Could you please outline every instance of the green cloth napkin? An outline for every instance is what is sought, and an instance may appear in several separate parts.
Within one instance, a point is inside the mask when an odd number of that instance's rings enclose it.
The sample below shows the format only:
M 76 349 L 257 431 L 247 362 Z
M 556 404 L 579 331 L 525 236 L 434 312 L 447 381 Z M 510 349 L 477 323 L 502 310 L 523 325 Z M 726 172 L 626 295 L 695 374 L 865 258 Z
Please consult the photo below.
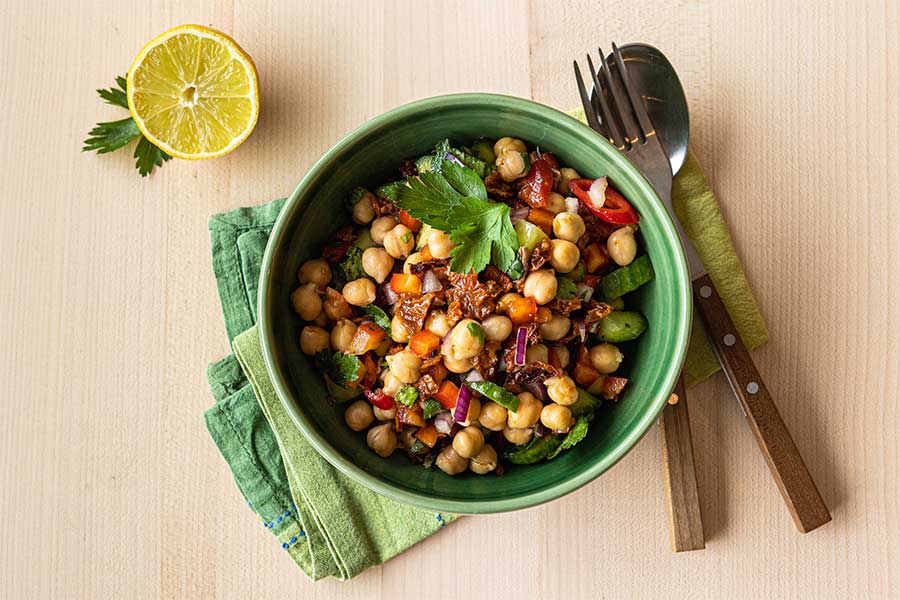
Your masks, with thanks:
M 264 524 L 309 577 L 315 580 L 329 576 L 345 579 L 386 560 L 452 521 L 454 517 L 416 509 L 388 500 L 352 482 L 320 457 L 295 428 L 274 392 L 262 361 L 256 329 L 256 296 L 261 260 L 271 228 L 285 201 L 280 199 L 258 207 L 244 208 L 213 216 L 210 221 L 213 262 L 229 340 L 236 354 L 208 366 L 207 375 L 216 404 L 205 412 L 207 427 L 231 469 L 240 491 Z M 673 202 L 746 345 L 752 349 L 767 341 L 767 332 L 736 255 L 728 231 L 702 169 L 691 153 L 673 185 Z M 720 368 L 700 324 L 695 319 L 684 370 L 687 385 L 702 381 Z
M 262 256 L 271 228 L 284 202 L 283 198 L 258 207 L 239 209 L 212 217 L 210 221 L 213 261 L 228 336 L 235 354 L 208 366 L 207 375 L 216 404 L 204 413 L 208 430 L 225 458 L 245 499 L 295 562 L 313 581 L 329 576 L 344 580 L 401 552 L 453 520 L 455 516 L 417 509 L 385 498 L 344 477 L 314 451 L 293 424 L 268 379 L 256 328 L 256 293 Z

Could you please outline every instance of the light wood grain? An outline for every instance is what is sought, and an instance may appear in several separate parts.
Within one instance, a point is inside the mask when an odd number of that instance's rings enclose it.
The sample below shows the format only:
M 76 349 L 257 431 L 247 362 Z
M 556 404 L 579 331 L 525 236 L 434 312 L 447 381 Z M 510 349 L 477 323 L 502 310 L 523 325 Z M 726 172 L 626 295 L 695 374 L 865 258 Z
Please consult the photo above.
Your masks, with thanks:
M 112 3 L 11 0 L 3 4 L 0 39 L 5 74 L 0 81 L 0 190 L 0 381 L 4 381 L 0 449 L 0 598 L 404 598 L 440 580 L 430 597 L 554 598 L 693 597 L 895 597 L 900 589 L 900 441 L 900 274 L 900 11 L 895 1 L 805 0 L 762 3 L 697 0 L 634 2 L 359 2 L 222 0 Z M 204 365 L 228 352 L 209 264 L 208 216 L 213 212 L 284 196 L 331 143 L 364 120 L 408 100 L 450 91 L 481 90 L 512 93 L 563 108 L 578 104 L 570 73 L 572 59 L 607 41 L 646 41 L 664 50 L 680 73 L 692 108 L 693 142 L 719 197 L 770 330 L 772 341 L 753 355 L 835 520 L 805 536 L 796 531 L 727 384 L 721 375 L 689 392 L 707 544 L 705 551 L 674 555 L 669 548 L 657 442 L 652 434 L 604 477 L 560 501 L 521 513 L 464 520 L 349 583 L 309 583 L 246 508 L 200 416 L 211 401 L 203 375 Z M 144 181 L 137 176 L 126 153 L 101 157 L 79 153 L 80 142 L 94 121 L 121 115 L 92 94 L 125 70 L 141 44 L 168 27 L 191 21 L 228 30 L 252 54 L 261 74 L 263 111 L 257 130 L 239 150 L 222 160 L 194 163 L 173 161 Z

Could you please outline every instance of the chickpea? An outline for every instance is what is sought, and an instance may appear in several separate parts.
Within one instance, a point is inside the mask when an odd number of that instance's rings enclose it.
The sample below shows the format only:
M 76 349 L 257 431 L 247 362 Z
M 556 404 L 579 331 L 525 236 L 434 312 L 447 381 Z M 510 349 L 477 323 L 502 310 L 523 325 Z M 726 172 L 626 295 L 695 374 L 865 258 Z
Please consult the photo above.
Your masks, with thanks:
M 480 429 L 476 426 L 468 426 L 458 432 L 454 437 L 452 442 L 452 446 L 455 452 L 464 458 L 471 458 L 480 452 L 484 445 L 484 436 Z
M 522 295 L 515 292 L 509 292 L 500 297 L 497 304 L 496 312 L 500 314 L 505 314 L 509 311 L 509 306 L 515 301 L 522 298 Z
M 474 365 L 471 358 L 459 359 L 452 358 L 448 356 L 443 356 L 443 364 L 450 372 L 458 374 L 466 373 L 472 369 Z
M 403 272 L 407 274 L 412 274 L 411 265 L 424 261 L 422 257 L 421 252 L 412 252 L 406 259 L 403 266 Z
M 393 422 L 396 416 L 396 406 L 392 406 L 391 408 L 386 410 L 378 408 L 377 406 L 373 406 L 373 411 L 375 418 L 379 421 L 389 421 Z
M 399 316 L 395 315 L 391 321 L 391 339 L 398 343 L 407 343 L 411 337 L 410 333 Z
M 556 192 L 549 192 L 547 199 L 547 204 L 545 208 L 556 214 L 566 211 L 566 205 L 565 198 L 560 194 Z
M 357 202 L 353 205 L 352 212 L 352 218 L 354 222 L 363 225 L 372 221 L 375 217 L 374 208 L 372 202 L 374 196 L 370 191 L 365 191 Z
M 313 259 L 304 262 L 298 272 L 299 283 L 303 284 L 311 282 L 319 286 L 325 286 L 332 280 L 332 273 L 330 267 L 326 261 L 322 259 Z
M 443 259 L 450 257 L 450 252 L 454 245 L 449 235 L 438 229 L 432 228 L 428 230 L 427 239 L 427 245 L 432 256 L 437 259 Z
M 609 237 L 607 241 L 607 252 L 616 264 L 623 266 L 630 264 L 635 258 L 637 250 L 637 245 L 634 236 L 634 231 L 628 226 L 615 230 Z
M 349 318 L 352 313 L 350 306 L 340 292 L 333 288 L 326 288 L 326 297 L 323 303 L 323 311 L 330 320 L 335 321 L 345 318 Z
M 489 445 L 484 445 L 480 452 L 471 458 L 469 465 L 470 470 L 479 475 L 486 474 L 494 470 L 497 466 L 497 454 L 495 449 Z
M 369 427 L 374 419 L 374 415 L 371 404 L 365 400 L 356 400 L 346 409 L 344 417 L 347 424 L 353 431 L 361 431 Z
M 568 406 L 574 404 L 578 398 L 578 392 L 574 382 L 571 378 L 564 375 L 547 378 L 544 382 L 549 396 L 552 401 L 563 406 Z
M 603 343 L 591 348 L 589 355 L 593 365 L 600 373 L 607 374 L 616 371 L 623 360 L 624 356 L 615 345 L 608 343 Z
M 580 260 L 580 252 L 577 246 L 572 242 L 562 239 L 553 239 L 550 241 L 551 247 L 550 264 L 557 272 L 564 273 L 568 273 L 572 271 Z
M 378 283 L 383 283 L 387 276 L 391 273 L 394 263 L 394 259 L 388 254 L 384 248 L 372 247 L 366 249 L 363 253 L 361 259 L 363 270 Z
M 401 382 L 409 384 L 413 383 L 419 379 L 422 361 L 416 354 L 409 350 L 402 350 L 386 358 L 390 372 L 393 376 Z
M 506 427 L 502 432 L 506 440 L 515 445 L 521 445 L 530 441 L 533 435 L 533 430 L 530 428 L 514 428 Z
M 311 322 L 315 325 L 324 328 L 328 327 L 331 323 L 327 315 L 323 311 Z
M 397 447 L 397 436 L 392 423 L 387 422 L 370 429 L 367 435 L 367 444 L 375 453 L 384 458 L 390 456 Z
M 524 284 L 523 292 L 525 296 L 529 296 L 533 298 L 537 304 L 542 305 L 548 303 L 556 296 L 558 283 L 556 277 L 551 269 L 541 269 L 536 271 L 532 271 L 527 277 Z
M 361 278 L 348 282 L 343 288 L 342 293 L 346 301 L 350 304 L 356 306 L 365 306 L 374 302 L 376 295 L 376 288 L 374 282 L 366 278 Z
M 527 364 L 538 362 L 549 363 L 549 351 L 546 345 L 542 344 L 536 344 L 528 347 L 527 346 L 525 359 Z
M 348 319 L 342 319 L 334 325 L 330 335 L 331 344 L 334 349 L 345 353 L 355 335 L 358 328 L 354 322 Z
M 395 258 L 406 258 L 412 250 L 415 244 L 414 236 L 411 230 L 404 225 L 398 224 L 385 234 L 383 242 L 386 252 Z
M 316 354 L 321 350 L 329 348 L 330 341 L 330 337 L 327 331 L 320 327 L 316 326 L 306 326 L 301 330 L 300 341 L 300 346 L 302 351 L 306 354 L 311 356 Z
M 541 423 L 550 430 L 564 430 L 568 429 L 572 421 L 572 415 L 570 409 L 566 406 L 558 404 L 549 404 L 543 407 L 540 415 Z
M 384 380 L 384 384 L 382 390 L 386 395 L 393 397 L 398 393 L 403 384 L 398 378 L 389 371 Z
M 554 352 L 555 352 L 560 364 L 560 368 L 565 369 L 569 365 L 570 361 L 570 353 L 567 347 L 563 346 L 558 346 L 554 348 Z
M 560 176 L 557 185 L 557 191 L 563 195 L 567 195 L 571 193 L 569 182 L 574 179 L 580 179 L 581 177 L 579 173 L 574 169 L 565 167 L 560 169 Z
M 423 327 L 440 338 L 445 338 L 451 327 L 446 312 L 439 310 L 432 310 L 426 319 Z
M 571 322 L 569 318 L 559 315 L 553 315 L 550 321 L 541 324 L 539 329 L 542 336 L 545 340 L 552 341 L 557 341 L 565 337 L 571 327 Z
M 492 401 L 487 401 L 482 406 L 479 421 L 482 426 L 492 431 L 502 431 L 507 425 L 508 412 L 506 408 Z
M 312 321 L 321 313 L 323 306 L 322 300 L 319 294 L 315 283 L 310 282 L 301 286 L 291 294 L 291 301 L 295 311 L 299 314 L 302 319 L 308 321 Z
M 522 153 L 526 152 L 526 146 L 521 140 L 510 137 L 503 137 L 495 142 L 493 149 L 495 155 L 498 156 L 510 150 Z
M 518 394 L 519 406 L 517 411 L 509 411 L 508 416 L 508 427 L 513 429 L 520 428 L 528 428 L 533 426 L 539 419 L 542 407 L 542 403 L 529 392 L 523 392 Z
M 555 216 L 553 222 L 553 230 L 556 238 L 563 239 L 575 243 L 585 232 L 585 225 L 583 219 L 575 213 L 563 212 Z
M 445 340 L 441 350 L 443 355 L 452 359 L 466 359 L 475 357 L 483 350 L 483 341 L 472 332 L 481 329 L 481 325 L 476 321 L 469 318 L 460 320 L 457 324 L 450 332 Z
M 525 157 L 522 153 L 515 151 L 507 151 L 497 157 L 495 163 L 497 167 L 497 171 L 505 182 L 511 182 L 526 175 L 527 173 L 525 162 Z
M 494 314 L 487 317 L 481 323 L 485 333 L 485 339 L 491 341 L 502 342 L 508 338 L 512 331 L 512 322 L 508 317 Z
M 460 456 L 451 446 L 446 446 L 439 454 L 436 459 L 435 464 L 445 473 L 452 476 L 465 471 L 469 464 L 469 460 Z
M 397 225 L 397 221 L 395 217 L 388 215 L 374 220 L 370 229 L 370 234 L 373 241 L 377 244 L 383 244 L 385 235 Z

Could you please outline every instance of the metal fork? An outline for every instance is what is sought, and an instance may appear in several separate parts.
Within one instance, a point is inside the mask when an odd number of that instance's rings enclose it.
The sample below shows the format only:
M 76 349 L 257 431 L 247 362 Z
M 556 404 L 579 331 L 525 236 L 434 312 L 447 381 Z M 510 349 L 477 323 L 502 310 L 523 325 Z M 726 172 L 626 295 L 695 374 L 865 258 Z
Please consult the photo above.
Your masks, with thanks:
M 666 208 L 682 239 L 686 239 L 673 209 L 671 200 L 672 174 L 670 163 L 647 113 L 642 99 L 629 79 L 627 69 L 616 45 L 612 44 L 613 54 L 621 84 L 612 74 L 602 49 L 598 48 L 601 68 L 609 98 L 605 94 L 591 56 L 586 55 L 594 90 L 593 97 L 589 96 L 577 61 L 574 61 L 575 76 L 588 124 L 611 142 L 640 170 L 652 185 Z M 688 411 L 682 376 L 679 378 L 674 391 L 678 401 L 674 404 L 667 404 L 660 417 L 664 483 L 672 546 L 676 552 L 705 548 Z M 685 252 L 689 263 L 702 264 L 692 247 L 685 245 Z

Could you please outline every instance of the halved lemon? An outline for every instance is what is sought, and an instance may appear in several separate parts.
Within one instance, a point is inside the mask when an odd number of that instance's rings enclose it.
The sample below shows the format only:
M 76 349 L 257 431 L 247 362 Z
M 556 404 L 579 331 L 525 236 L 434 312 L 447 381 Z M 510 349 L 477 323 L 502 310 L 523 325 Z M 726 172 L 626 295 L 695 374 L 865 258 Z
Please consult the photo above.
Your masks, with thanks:
M 138 54 L 127 74 L 127 96 L 130 112 L 141 132 L 154 144 L 172 156 L 184 159 L 202 159 L 218 157 L 231 152 L 247 138 L 257 122 L 259 107 L 257 72 L 251 59 L 235 41 L 221 32 L 198 25 L 183 25 L 169 30 L 153 39 Z

